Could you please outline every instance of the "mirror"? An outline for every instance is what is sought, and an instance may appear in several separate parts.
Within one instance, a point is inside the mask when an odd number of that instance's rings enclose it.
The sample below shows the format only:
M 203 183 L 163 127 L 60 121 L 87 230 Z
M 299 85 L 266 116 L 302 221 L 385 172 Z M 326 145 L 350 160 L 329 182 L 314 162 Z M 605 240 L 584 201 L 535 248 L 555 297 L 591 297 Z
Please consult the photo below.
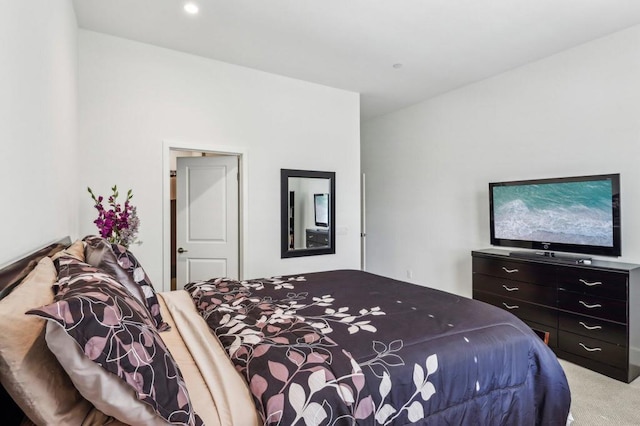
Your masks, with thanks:
M 335 172 L 308 171 L 302 170 L 281 169 L 281 258 L 295 257 L 335 253 Z

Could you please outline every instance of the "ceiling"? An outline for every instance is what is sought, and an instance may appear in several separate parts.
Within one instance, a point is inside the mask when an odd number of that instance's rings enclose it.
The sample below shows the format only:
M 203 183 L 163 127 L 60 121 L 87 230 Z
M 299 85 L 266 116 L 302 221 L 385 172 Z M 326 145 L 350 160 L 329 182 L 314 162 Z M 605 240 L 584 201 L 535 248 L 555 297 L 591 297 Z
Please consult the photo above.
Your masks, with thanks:
M 361 93 L 361 119 L 367 120 L 411 105 L 437 95 L 640 23 L 640 0 L 194 0 L 201 12 L 194 16 L 183 12 L 184 0 L 73 0 L 79 27 L 91 30 L 333 87 Z

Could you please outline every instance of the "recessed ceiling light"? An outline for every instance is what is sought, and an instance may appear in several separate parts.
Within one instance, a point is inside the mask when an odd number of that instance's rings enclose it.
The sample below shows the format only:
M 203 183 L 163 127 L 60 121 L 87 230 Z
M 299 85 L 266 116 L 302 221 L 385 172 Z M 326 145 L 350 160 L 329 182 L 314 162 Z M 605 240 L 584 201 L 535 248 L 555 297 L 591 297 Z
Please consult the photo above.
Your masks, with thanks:
M 184 9 L 187 13 L 196 15 L 199 11 L 199 7 L 194 3 L 190 2 L 184 5 Z
M 399 69 L 403 67 L 403 64 L 401 63 L 396 63 L 391 66 L 395 69 Z

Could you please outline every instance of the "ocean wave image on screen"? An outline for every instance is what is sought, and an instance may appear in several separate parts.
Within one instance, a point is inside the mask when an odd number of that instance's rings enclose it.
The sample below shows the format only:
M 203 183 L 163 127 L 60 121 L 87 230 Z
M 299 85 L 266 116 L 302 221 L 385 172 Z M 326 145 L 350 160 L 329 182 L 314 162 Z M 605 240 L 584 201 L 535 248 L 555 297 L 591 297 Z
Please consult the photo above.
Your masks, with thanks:
M 493 188 L 495 238 L 502 239 L 549 242 L 553 243 L 582 244 L 613 247 L 613 227 L 611 189 L 610 180 L 584 182 L 571 182 L 514 186 L 497 186 Z

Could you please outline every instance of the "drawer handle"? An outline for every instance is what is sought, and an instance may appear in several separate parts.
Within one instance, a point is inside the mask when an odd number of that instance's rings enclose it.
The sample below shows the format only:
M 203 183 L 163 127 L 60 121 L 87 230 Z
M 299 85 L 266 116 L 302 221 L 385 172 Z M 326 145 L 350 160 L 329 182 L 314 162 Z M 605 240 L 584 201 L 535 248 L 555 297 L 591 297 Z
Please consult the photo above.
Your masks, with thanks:
M 590 287 L 598 285 L 602 285 L 602 282 L 598 281 L 593 282 L 589 282 L 585 280 L 581 279 L 579 279 L 579 283 L 580 282 Z
M 597 347 L 595 348 L 590 348 L 586 346 L 582 343 L 580 341 L 579 345 L 583 347 L 586 351 L 591 352 L 602 351 L 602 349 Z
M 513 310 L 513 309 L 517 309 L 520 307 L 517 305 L 508 305 L 508 304 L 503 302 L 502 304 L 508 309 Z
M 585 329 L 590 330 L 595 330 L 602 329 L 602 326 L 597 325 L 595 326 L 589 326 L 584 323 L 585 322 L 580 321 L 579 324 L 583 326 Z
M 511 288 L 505 285 L 502 285 L 502 287 L 506 290 L 510 292 L 514 291 L 518 291 L 520 289 L 517 287 L 511 287 Z
M 590 305 L 581 300 L 578 302 L 587 308 L 591 309 L 596 308 L 600 308 L 603 306 L 600 304 L 596 304 Z
M 502 268 L 505 272 L 509 274 L 514 273 L 516 273 L 520 271 L 517 269 L 507 269 L 506 267 L 502 267 Z

